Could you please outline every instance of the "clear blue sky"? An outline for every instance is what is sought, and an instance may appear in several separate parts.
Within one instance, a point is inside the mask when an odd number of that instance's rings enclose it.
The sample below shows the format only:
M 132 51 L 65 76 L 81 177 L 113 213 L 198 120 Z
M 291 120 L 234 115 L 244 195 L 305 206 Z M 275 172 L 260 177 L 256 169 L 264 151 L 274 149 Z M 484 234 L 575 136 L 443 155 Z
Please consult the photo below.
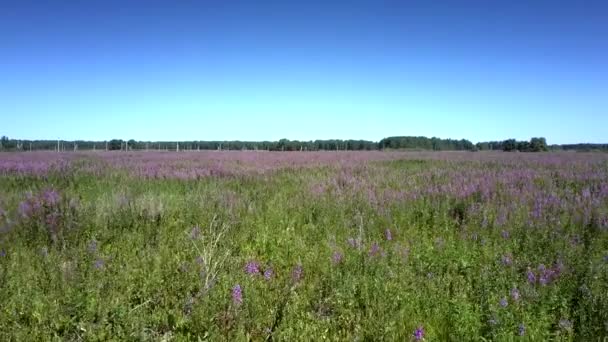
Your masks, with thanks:
M 254 140 L 348 138 L 376 140 L 393 135 L 419 135 L 470 139 L 476 141 L 545 136 L 549 143 L 608 142 L 608 1 L 405 1 L 286 1 L 187 1 L 164 1 L 6 0 L 0 3 L 0 134 L 18 138 L 181 140 Z

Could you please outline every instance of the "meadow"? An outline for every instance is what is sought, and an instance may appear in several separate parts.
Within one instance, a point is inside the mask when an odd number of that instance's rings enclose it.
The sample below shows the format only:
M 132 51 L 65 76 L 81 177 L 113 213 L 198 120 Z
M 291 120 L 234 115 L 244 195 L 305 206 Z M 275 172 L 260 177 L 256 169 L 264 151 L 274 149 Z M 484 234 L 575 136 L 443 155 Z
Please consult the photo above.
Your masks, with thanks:
M 597 341 L 608 337 L 608 153 L 406 152 L 300 152 L 194 151 L 190 152 L 25 152 L 0 154 L 0 341 L 78 340 L 255 341 L 333 340 L 442 341 Z

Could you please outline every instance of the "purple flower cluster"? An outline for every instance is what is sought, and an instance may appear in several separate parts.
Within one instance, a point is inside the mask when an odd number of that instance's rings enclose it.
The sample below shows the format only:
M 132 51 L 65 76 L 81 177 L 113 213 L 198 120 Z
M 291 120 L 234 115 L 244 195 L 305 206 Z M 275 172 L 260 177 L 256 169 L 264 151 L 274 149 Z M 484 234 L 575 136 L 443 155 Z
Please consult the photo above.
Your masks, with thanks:
M 101 270 L 102 269 L 105 267 L 105 260 L 101 258 L 99 258 L 95 260 L 94 265 L 95 269 Z
M 298 282 L 302 279 L 303 275 L 303 267 L 301 263 L 299 263 L 293 268 L 292 273 L 292 277 L 293 281 L 297 283 Z
M 509 253 L 504 255 L 503 255 L 501 259 L 503 265 L 506 266 L 511 266 L 513 262 L 512 257 L 513 256 Z
M 369 251 L 369 255 L 371 256 L 375 256 L 379 254 L 381 250 L 379 245 L 377 244 L 379 243 L 374 242 L 371 246 Z
M 260 274 L 260 265 L 258 262 L 254 261 L 250 261 L 246 263 L 245 268 L 245 272 L 250 275 L 256 275 Z
M 243 302 L 243 297 L 241 285 L 237 284 L 232 288 L 232 294 L 231 292 L 233 303 L 236 305 L 241 305 Z
M 266 280 L 271 280 L 274 274 L 272 268 L 268 267 L 264 272 L 264 274 L 263 275 Z
M 540 264 L 537 268 L 537 272 L 534 272 L 532 269 L 528 268 L 527 273 L 527 279 L 530 284 L 536 284 L 538 280 L 539 285 L 545 286 L 550 284 L 556 280 L 563 271 L 564 267 L 562 263 L 558 261 L 553 267 L 547 268 L 544 264 Z
M 334 251 L 334 252 L 332 256 L 332 262 L 334 265 L 338 265 L 338 264 L 342 263 L 343 259 L 343 254 L 338 251 Z
M 423 326 L 418 326 L 420 327 L 416 328 L 413 334 L 414 339 L 417 341 L 423 340 L 425 333 Z
M 519 301 L 520 297 L 520 293 L 518 289 L 516 288 L 512 288 L 510 292 L 510 293 L 512 300 L 516 302 Z
M 523 323 L 521 323 L 518 327 L 518 332 L 519 336 L 524 336 L 526 331 L 526 329 Z

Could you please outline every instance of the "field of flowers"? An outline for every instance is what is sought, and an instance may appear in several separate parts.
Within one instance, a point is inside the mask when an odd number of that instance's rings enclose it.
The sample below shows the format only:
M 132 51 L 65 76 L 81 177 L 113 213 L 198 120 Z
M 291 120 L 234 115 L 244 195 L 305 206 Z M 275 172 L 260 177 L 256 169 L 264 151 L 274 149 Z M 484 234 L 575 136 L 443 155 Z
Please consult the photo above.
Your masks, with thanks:
M 608 337 L 608 154 L 594 153 L 392 152 L 281 152 L 195 151 L 191 152 L 0 153 L 0 341 L 75 340 L 335 340 L 454 341 L 513 340 L 598 341 Z

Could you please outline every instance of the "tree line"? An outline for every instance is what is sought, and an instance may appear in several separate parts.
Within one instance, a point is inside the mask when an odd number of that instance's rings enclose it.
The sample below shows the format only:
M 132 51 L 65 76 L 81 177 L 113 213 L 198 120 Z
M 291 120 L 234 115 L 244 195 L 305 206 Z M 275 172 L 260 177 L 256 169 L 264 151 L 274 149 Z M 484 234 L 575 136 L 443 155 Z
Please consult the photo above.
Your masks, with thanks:
M 539 152 L 546 151 L 550 148 L 547 145 L 546 139 L 542 137 L 534 137 L 527 141 L 518 141 L 514 139 L 509 139 L 502 141 L 481 142 L 476 144 L 476 148 L 479 150 L 500 150 L 504 151 L 535 152 Z
M 403 150 L 461 151 L 493 150 L 531 152 L 540 152 L 550 150 L 608 151 L 608 144 L 581 144 L 547 145 L 546 139 L 542 137 L 535 137 L 527 141 L 518 141 L 514 139 L 499 141 L 480 142 L 475 144 L 468 140 L 443 139 L 435 137 L 430 138 L 422 136 L 396 136 L 384 138 L 378 142 L 366 140 L 342 140 L 338 139 L 305 141 L 283 139 L 276 141 L 143 141 L 115 139 L 104 141 L 96 141 L 78 140 L 74 141 L 60 140 L 30 140 L 10 139 L 3 135 L 0 139 L 0 150 L 5 151 L 50 150 L 58 151 L 97 150 L 147 150 L 170 151 L 197 150 L 255 150 L 278 151 L 320 151 Z

